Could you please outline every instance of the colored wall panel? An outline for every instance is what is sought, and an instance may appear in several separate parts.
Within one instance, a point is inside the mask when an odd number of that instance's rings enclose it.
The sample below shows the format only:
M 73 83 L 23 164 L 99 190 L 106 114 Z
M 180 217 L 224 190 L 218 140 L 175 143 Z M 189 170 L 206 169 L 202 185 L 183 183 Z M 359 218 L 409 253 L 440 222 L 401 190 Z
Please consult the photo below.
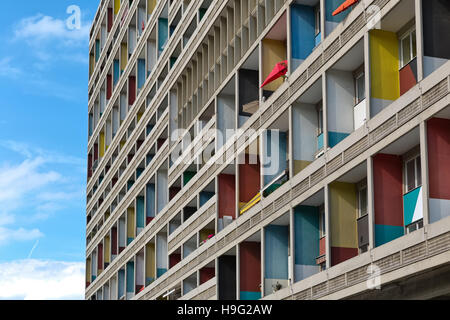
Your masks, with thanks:
M 128 208 L 127 211 L 127 244 L 130 244 L 134 239 L 136 235 L 135 220 L 135 212 L 134 208 Z
M 142 88 L 144 85 L 146 80 L 145 61 L 144 59 L 138 59 L 137 66 L 138 64 L 138 88 Z
M 261 292 L 254 292 L 240 291 L 240 300 L 241 300 L 253 301 L 261 299 Z
M 292 43 L 292 51 L 291 53 L 293 61 L 292 70 L 296 69 L 311 53 L 315 46 L 315 21 L 314 8 L 309 6 L 301 5 L 293 3 L 291 7 L 291 21 Z
M 330 183 L 330 204 L 331 226 L 331 247 L 350 248 L 358 248 L 357 228 L 356 187 L 354 184 L 338 182 Z
M 230 216 L 235 218 L 236 214 L 236 210 L 235 187 L 235 175 L 220 174 L 218 177 L 218 194 L 219 218 L 223 218 L 225 216 Z
M 424 48 L 424 55 L 426 56 L 446 59 L 450 59 L 450 40 L 448 36 L 448 30 L 450 30 L 450 1 L 434 0 L 427 0 L 422 4 L 423 20 Z
M 417 59 L 414 59 L 414 60 L 400 70 L 400 95 L 402 95 L 408 91 L 412 88 L 417 84 Z
M 288 226 L 269 225 L 265 228 L 264 232 L 265 248 L 264 246 L 265 260 L 265 278 L 270 279 L 288 279 L 288 252 L 289 230 Z
M 156 7 L 157 1 L 158 0 L 148 0 L 147 3 L 147 12 L 149 15 L 153 13 L 154 8 Z
M 165 45 L 168 38 L 168 20 L 164 18 L 159 18 L 158 21 L 158 49 L 160 53 L 163 51 Z
M 105 245 L 104 252 L 105 252 L 104 256 L 104 260 L 105 268 L 111 261 L 111 243 L 109 235 L 108 237 L 105 237 Z
M 96 40 L 95 43 L 95 62 L 99 62 L 98 61 L 100 57 L 100 40 Z
M 317 207 L 305 206 L 299 206 L 294 209 L 294 232 L 295 250 L 294 254 L 295 260 L 294 259 L 295 269 L 295 281 L 300 281 L 318 272 L 319 270 L 316 264 L 316 258 L 320 256 L 319 239 L 319 211 Z
M 214 192 L 208 192 L 202 191 L 199 196 L 199 201 L 200 207 L 202 206 L 210 200 L 215 194 Z
M 420 187 L 410 192 L 403 197 L 404 217 L 404 225 L 407 226 L 422 219 L 423 219 L 423 207 L 422 188 Z
M 117 255 L 118 241 L 117 228 L 115 227 L 111 229 L 112 246 L 111 251 L 112 255 Z
M 262 55 L 263 77 L 262 82 L 266 79 L 272 71 L 276 64 L 286 60 L 287 52 L 285 41 L 281 41 L 269 39 L 264 39 L 262 42 Z M 264 90 L 271 91 L 276 91 L 277 88 L 282 85 L 284 79 L 280 78 L 269 84 L 264 87 Z
M 136 204 L 137 220 L 137 228 L 144 228 L 145 226 L 145 200 L 143 196 L 139 196 L 136 200 Z
M 403 166 L 401 157 L 385 154 L 378 154 L 373 159 L 374 191 L 375 231 L 375 243 L 377 247 L 398 238 L 404 234 L 403 214 L 403 204 L 402 170 Z
M 343 140 L 351 134 L 347 133 L 344 133 L 329 131 L 328 134 L 328 140 L 329 147 L 333 148 L 335 146 L 341 142 Z
M 349 9 L 335 16 L 331 14 L 342 4 L 344 0 L 325 0 L 325 25 L 326 35 L 329 35 L 339 23 L 345 19 L 348 15 L 351 10 L 352 9 Z
M 122 0 L 114 0 L 114 14 L 117 15 L 120 9 L 121 1 Z
M 107 82 L 106 99 L 109 100 L 110 100 L 112 95 L 112 91 L 113 81 L 112 76 L 108 74 L 107 77 Z
M 100 158 L 103 158 L 105 153 L 105 135 L 102 131 L 100 134 L 100 140 L 99 138 L 100 142 L 99 147 L 100 149 L 99 150 Z
M 331 265 L 334 266 L 345 261 L 350 259 L 358 255 L 358 250 L 357 248 L 353 248 L 333 247 L 332 245 L 331 250 Z
M 257 195 L 261 188 L 260 183 L 260 164 L 250 164 L 250 157 L 247 155 L 245 155 L 246 161 L 245 159 L 245 164 L 239 164 L 239 202 L 243 203 L 247 203 L 251 200 Z
M 113 10 L 112 8 L 108 8 L 107 13 L 107 31 L 110 32 L 112 28 L 113 24 Z
M 274 179 L 287 169 L 287 134 L 284 132 L 272 130 L 268 130 L 263 133 L 264 150 L 263 157 L 264 186 L 266 186 Z
M 402 217 L 403 208 L 402 199 L 403 195 L 402 182 L 402 170 L 403 166 L 401 157 L 385 154 L 378 154 L 373 159 L 374 191 L 375 224 L 382 225 L 403 226 L 403 215 Z
M 128 60 L 128 50 L 127 45 L 126 43 L 122 43 L 121 46 L 121 60 L 120 58 L 121 63 L 120 67 L 121 71 L 121 73 L 125 70 Z
M 200 269 L 200 285 L 204 283 L 205 283 L 211 279 L 215 277 L 215 268 L 204 268 Z
M 445 199 L 450 200 L 450 119 L 432 118 L 427 123 L 428 160 L 429 166 L 429 194 L 430 198 L 439 199 Z
M 381 225 L 375 224 L 375 246 L 377 247 L 389 242 L 390 242 L 404 235 L 404 228 L 403 226 L 399 226 Z
M 129 106 L 133 106 L 136 99 L 136 77 L 130 75 L 128 84 L 129 88 L 128 95 L 128 100 Z
M 118 273 L 118 297 L 120 298 L 124 296 L 125 294 L 125 270 L 121 269 Z
M 261 244 L 258 242 L 244 242 L 240 244 L 240 291 L 257 293 L 261 295 L 260 289 L 261 279 Z M 241 295 L 241 300 L 244 300 L 242 296 Z
M 369 34 L 370 36 L 370 43 L 371 89 L 372 107 L 371 113 L 374 115 L 380 112 L 391 101 L 396 100 L 400 95 L 399 62 L 399 47 L 397 35 L 394 33 L 382 30 L 371 30 Z
M 218 260 L 218 300 L 236 300 L 236 256 L 221 256 Z
M 147 244 L 146 249 L 146 285 L 147 285 L 152 282 L 153 282 L 156 276 L 155 267 L 155 248 L 154 244 Z
M 114 60 L 113 69 L 113 82 L 114 86 L 116 85 L 120 77 L 120 71 L 119 60 Z
M 128 262 L 126 266 L 126 283 L 127 293 L 134 293 L 135 289 L 134 272 L 134 262 L 132 261 L 130 262 Z

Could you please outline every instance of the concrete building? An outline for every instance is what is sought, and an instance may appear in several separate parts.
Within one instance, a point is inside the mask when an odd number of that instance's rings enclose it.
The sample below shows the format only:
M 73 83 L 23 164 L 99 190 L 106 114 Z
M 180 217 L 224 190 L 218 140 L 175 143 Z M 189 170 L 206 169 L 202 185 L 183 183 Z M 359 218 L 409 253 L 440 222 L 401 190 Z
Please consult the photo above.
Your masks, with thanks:
M 90 52 L 88 172 L 87 200 L 86 299 L 108 300 L 151 299 L 386 299 L 405 298 L 438 299 L 450 295 L 450 47 L 450 2 L 437 0 L 362 0 L 337 15 L 332 14 L 345 0 L 101 0 L 91 31 Z M 262 83 L 278 65 L 277 79 L 262 88 Z

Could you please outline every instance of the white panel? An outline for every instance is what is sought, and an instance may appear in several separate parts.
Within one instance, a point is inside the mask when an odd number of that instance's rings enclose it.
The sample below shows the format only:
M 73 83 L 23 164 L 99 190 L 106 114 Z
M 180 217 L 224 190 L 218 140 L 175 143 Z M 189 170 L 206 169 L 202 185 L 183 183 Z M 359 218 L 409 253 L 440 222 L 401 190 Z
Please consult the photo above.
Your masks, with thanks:
M 438 199 L 430 199 L 429 204 L 430 219 L 430 223 L 433 223 L 441 220 L 449 216 L 450 216 L 450 200 Z
M 367 118 L 366 115 L 366 100 L 364 100 L 354 107 L 354 130 L 356 130 L 364 125 L 365 122 Z

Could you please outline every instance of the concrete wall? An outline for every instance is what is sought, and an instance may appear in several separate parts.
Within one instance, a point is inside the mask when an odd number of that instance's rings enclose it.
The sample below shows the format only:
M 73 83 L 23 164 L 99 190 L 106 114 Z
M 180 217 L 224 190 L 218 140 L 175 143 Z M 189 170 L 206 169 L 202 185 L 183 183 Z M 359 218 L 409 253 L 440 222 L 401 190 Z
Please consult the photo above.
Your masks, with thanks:
M 291 32 L 292 44 L 291 48 L 292 64 L 291 72 L 295 70 L 311 53 L 315 46 L 315 24 L 314 7 L 293 3 L 291 6 Z
M 293 123 L 292 127 L 293 145 L 294 175 L 298 173 L 311 163 L 314 161 L 314 156 L 317 150 L 317 138 L 318 118 L 316 108 L 314 105 L 306 104 L 294 104 L 292 108 L 292 119 Z

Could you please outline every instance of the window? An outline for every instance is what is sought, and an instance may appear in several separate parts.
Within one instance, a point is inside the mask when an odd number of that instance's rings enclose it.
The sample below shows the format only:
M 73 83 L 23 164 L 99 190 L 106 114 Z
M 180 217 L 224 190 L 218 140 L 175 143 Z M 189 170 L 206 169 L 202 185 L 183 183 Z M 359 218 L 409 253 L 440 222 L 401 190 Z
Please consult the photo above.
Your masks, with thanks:
M 326 236 L 326 228 L 325 215 L 325 211 L 324 206 L 321 206 L 319 209 L 319 234 L 320 238 L 322 238 Z
M 365 100 L 366 96 L 365 89 L 365 80 L 364 65 L 362 65 L 353 73 L 355 86 L 355 105 L 357 105 L 364 100 Z
M 358 185 L 357 202 L 358 200 L 358 216 L 359 218 L 363 217 L 368 214 L 367 205 L 367 184 L 365 180 Z
M 416 49 L 416 33 L 415 28 L 411 29 L 405 34 L 400 38 L 400 68 L 403 68 L 405 66 L 415 58 L 417 54 Z
M 320 101 L 316 106 L 317 115 L 318 123 L 318 130 L 317 134 L 319 137 L 322 133 L 323 135 L 323 108 L 322 101 Z
M 320 3 L 314 8 L 315 22 L 315 36 L 317 36 L 320 34 L 321 30 L 321 18 Z
M 405 186 L 406 188 L 405 193 L 408 193 L 422 185 L 421 174 L 421 161 L 420 156 L 416 156 L 411 159 L 407 160 L 405 163 Z
M 411 233 L 422 228 L 423 228 L 423 219 L 420 220 L 415 222 L 407 226 L 406 225 L 406 230 L 407 234 Z

